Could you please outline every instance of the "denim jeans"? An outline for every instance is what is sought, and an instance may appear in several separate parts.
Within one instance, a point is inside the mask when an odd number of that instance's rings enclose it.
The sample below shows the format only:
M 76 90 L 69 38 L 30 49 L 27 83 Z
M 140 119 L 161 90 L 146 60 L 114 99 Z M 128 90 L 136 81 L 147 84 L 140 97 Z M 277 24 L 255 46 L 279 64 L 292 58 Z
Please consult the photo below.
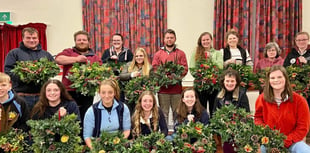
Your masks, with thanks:
M 310 146 L 308 145 L 303 141 L 298 141 L 300 142 L 297 142 L 293 144 L 289 147 L 289 152 L 292 153 L 310 153 Z M 267 150 L 266 149 L 262 144 L 261 149 L 261 153 L 267 153 Z

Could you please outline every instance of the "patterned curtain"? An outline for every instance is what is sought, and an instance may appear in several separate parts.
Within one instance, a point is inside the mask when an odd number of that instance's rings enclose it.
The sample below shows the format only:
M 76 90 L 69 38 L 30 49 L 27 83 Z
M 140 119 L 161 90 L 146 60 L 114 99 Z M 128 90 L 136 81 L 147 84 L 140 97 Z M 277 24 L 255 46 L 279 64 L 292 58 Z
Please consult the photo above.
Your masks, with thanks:
M 294 45 L 294 38 L 297 33 L 301 31 L 302 27 L 302 0 L 257 0 L 256 11 L 256 34 L 255 53 L 255 65 L 259 59 L 263 58 L 263 51 L 266 44 L 267 43 L 272 41 L 277 42 L 282 50 L 282 57 L 285 57 L 290 50 Z
M 93 48 L 100 57 L 105 49 L 110 47 L 111 41 L 111 36 L 115 33 L 121 33 L 124 37 L 124 46 L 130 48 L 133 52 L 138 47 L 145 48 L 152 60 L 153 55 L 159 48 L 162 45 L 161 38 L 163 38 L 163 33 L 167 26 L 167 0 L 143 0 L 145 1 L 137 0 L 83 0 L 83 19 L 84 29 L 90 33 L 91 37 L 91 48 Z
M 249 53 L 251 52 L 250 48 L 251 44 L 251 37 L 252 33 L 251 28 L 252 21 L 250 20 L 253 12 L 252 13 L 253 1 L 251 0 L 252 1 L 246 0 L 215 0 L 214 17 L 214 32 L 213 30 L 214 36 L 214 47 L 215 49 L 219 49 L 224 48 L 225 44 L 225 34 L 229 29 L 233 29 L 237 30 L 240 36 L 241 46 L 244 48 L 248 49 Z

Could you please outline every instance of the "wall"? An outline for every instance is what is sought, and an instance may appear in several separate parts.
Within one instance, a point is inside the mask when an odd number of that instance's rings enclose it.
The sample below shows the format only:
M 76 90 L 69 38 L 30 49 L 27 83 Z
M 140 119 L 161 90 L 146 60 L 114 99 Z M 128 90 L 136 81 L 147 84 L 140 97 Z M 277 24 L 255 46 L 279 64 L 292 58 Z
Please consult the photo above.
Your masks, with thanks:
M 79 30 L 82 30 L 83 26 L 82 19 L 82 0 L 0 0 L 0 12 L 11 12 L 11 18 L 13 22 L 13 25 L 26 24 L 30 22 L 34 23 L 39 22 L 47 24 L 47 41 L 48 51 L 55 55 L 61 51 L 65 48 L 69 48 L 74 46 L 73 33 Z

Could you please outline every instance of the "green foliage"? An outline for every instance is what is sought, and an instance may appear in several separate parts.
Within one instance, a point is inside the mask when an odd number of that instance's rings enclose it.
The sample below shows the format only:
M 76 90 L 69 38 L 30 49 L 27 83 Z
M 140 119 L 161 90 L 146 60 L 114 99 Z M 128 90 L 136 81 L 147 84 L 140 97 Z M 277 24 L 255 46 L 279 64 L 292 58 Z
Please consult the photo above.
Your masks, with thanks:
M 260 145 L 264 145 L 267 148 L 268 152 L 277 150 L 283 152 L 289 151 L 284 147 L 284 141 L 286 137 L 277 130 L 273 130 L 268 127 L 264 127 L 254 124 L 254 120 L 252 115 L 251 115 L 243 109 L 238 109 L 232 105 L 227 105 L 229 106 L 224 106 L 216 111 L 210 121 L 210 127 L 213 131 L 215 133 L 221 136 L 223 142 L 227 142 L 229 141 L 234 143 L 236 147 L 237 152 L 243 153 L 250 152 L 257 152 Z M 269 140 L 267 141 L 261 141 L 263 140 Z
M 255 87 L 254 83 L 253 83 L 254 81 L 252 80 L 256 80 L 256 77 L 254 73 L 253 72 L 252 67 L 247 65 L 233 64 L 229 64 L 227 67 L 227 69 L 233 69 L 237 71 L 237 73 L 238 71 L 241 78 L 241 81 L 240 86 L 241 86 L 247 89 L 247 88 L 251 87 Z
M 70 72 L 67 77 L 72 83 L 70 87 L 75 88 L 77 92 L 79 92 L 84 95 L 94 96 L 95 94 L 98 89 L 100 82 L 105 79 L 110 78 L 114 76 L 112 69 L 103 65 L 101 65 L 97 62 L 93 63 L 82 64 L 78 63 L 74 63 L 72 69 L 71 67 Z
M 149 135 L 145 136 L 141 136 L 136 139 L 129 150 L 130 153 L 146 153 L 151 152 L 162 153 L 173 152 L 173 147 L 171 142 L 166 140 L 164 134 L 158 132 L 154 132 Z
M 310 65 L 306 64 L 307 65 L 293 65 L 286 67 L 287 73 L 288 73 L 291 84 L 292 87 L 294 91 L 307 98 L 309 96 L 310 92 L 309 87 L 310 89 Z
M 168 62 L 162 63 L 160 64 L 157 69 L 154 73 L 155 78 L 157 81 L 159 86 L 164 86 L 168 87 L 168 85 L 175 85 L 181 82 L 183 77 L 182 74 L 184 71 L 184 67 L 181 65 L 174 63 L 176 62 L 170 61 L 166 61 Z
M 126 94 L 127 99 L 128 97 L 128 102 L 131 103 L 136 103 L 139 97 L 142 92 L 148 90 L 148 91 L 152 91 L 154 94 L 158 92 L 160 87 L 156 85 L 156 81 L 153 78 L 145 76 L 140 76 L 130 80 L 127 84 L 125 88 Z
M 19 61 L 15 62 L 17 63 L 14 69 L 10 70 L 16 75 L 19 76 L 19 77 L 22 82 L 29 83 L 33 83 L 42 85 L 43 84 L 50 78 L 55 77 L 60 71 L 60 69 L 54 61 L 50 61 L 46 58 L 41 58 L 41 59 L 33 61 Z
M 208 61 L 201 63 L 197 63 L 195 67 L 194 68 L 190 68 L 192 76 L 195 78 L 194 83 L 194 88 L 198 90 L 199 91 L 207 91 L 210 93 L 211 93 L 215 90 L 220 90 L 219 80 L 218 80 L 223 70 L 221 69 L 214 63 L 210 60 L 206 60 Z
M 128 140 L 123 138 L 124 137 L 122 133 L 121 132 L 109 133 L 105 131 L 102 131 L 99 138 L 92 138 L 92 145 L 93 149 L 91 151 L 92 153 L 105 152 L 116 153 L 123 152 L 127 152 L 127 148 L 130 146 Z
M 191 121 L 187 123 L 189 124 L 182 124 L 177 127 L 176 136 L 174 140 L 175 147 L 175 151 L 178 152 L 215 152 L 216 150 L 215 142 L 213 138 L 213 135 L 211 130 L 208 126 L 204 126 L 202 123 L 198 122 L 193 122 Z
M 3 149 L 4 152 L 19 153 L 28 152 L 28 148 L 29 148 L 28 144 L 26 143 L 24 139 L 27 135 L 27 134 L 22 131 L 23 130 L 11 128 L 8 133 L 0 136 L 0 148 Z
M 66 115 L 59 120 L 57 112 L 52 118 L 43 120 L 30 120 L 26 122 L 31 128 L 31 133 L 33 138 L 34 144 L 33 142 L 32 147 L 35 153 L 49 152 L 50 153 L 61 153 L 65 152 L 70 153 L 76 153 L 82 151 L 82 146 L 80 146 L 81 139 L 79 136 L 80 130 L 79 121 L 77 121 L 77 115 L 73 114 Z

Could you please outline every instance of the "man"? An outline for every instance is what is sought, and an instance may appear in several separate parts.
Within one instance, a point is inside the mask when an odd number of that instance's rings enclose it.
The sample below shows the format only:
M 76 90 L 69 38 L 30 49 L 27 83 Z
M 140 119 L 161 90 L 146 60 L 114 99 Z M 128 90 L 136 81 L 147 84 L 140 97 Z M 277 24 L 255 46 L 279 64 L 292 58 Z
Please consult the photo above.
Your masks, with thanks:
M 152 63 L 154 70 L 162 63 L 164 63 L 169 61 L 178 62 L 175 64 L 178 64 L 184 66 L 184 71 L 182 74 L 183 78 L 187 73 L 188 71 L 188 67 L 185 53 L 181 50 L 177 48 L 175 43 L 176 39 L 176 35 L 174 30 L 170 29 L 168 29 L 164 34 L 164 42 L 165 46 L 155 53 Z M 182 84 L 180 81 L 180 84 L 173 85 L 169 85 L 168 87 L 163 86 L 162 88 L 161 86 L 158 96 L 159 100 L 159 104 L 164 113 L 167 124 L 168 126 L 168 120 L 169 108 L 172 107 L 172 111 L 175 112 L 179 102 L 181 101 Z M 173 114 L 174 114 L 174 117 L 173 115 L 174 121 L 176 117 L 174 112 Z
M 20 80 L 19 76 L 18 76 L 11 72 L 12 68 L 13 70 L 16 65 L 16 61 L 33 61 L 38 60 L 41 58 L 45 57 L 51 61 L 54 61 L 53 56 L 49 53 L 47 51 L 43 50 L 39 42 L 39 34 L 37 30 L 33 28 L 27 27 L 22 30 L 22 42 L 20 42 L 20 44 L 19 48 L 12 49 L 7 55 L 5 60 L 4 69 L 5 73 L 6 73 L 11 77 L 14 91 L 16 91 L 18 95 L 24 98 L 25 99 L 28 106 L 29 110 L 31 110 L 39 98 L 39 93 L 42 85 L 38 85 L 34 83 L 25 83 Z
M 295 43 L 296 45 L 286 57 L 284 61 L 283 66 L 289 66 L 295 64 L 299 65 L 300 64 L 309 64 L 310 62 L 310 45 L 308 45 L 309 41 L 309 34 L 306 32 L 298 32 L 295 38 Z
M 97 62 L 101 63 L 101 59 L 95 54 L 93 50 L 89 48 L 89 42 L 90 38 L 89 34 L 85 31 L 79 31 L 74 34 L 74 36 L 75 46 L 71 48 L 65 49 L 60 53 L 56 56 L 55 60 L 57 64 L 63 65 L 63 72 L 62 81 L 66 88 L 70 94 L 75 100 L 76 101 L 80 111 L 81 119 L 83 121 L 85 113 L 90 106 L 92 105 L 93 101 L 93 97 L 91 96 L 85 96 L 80 93 L 76 92 L 75 89 L 70 88 L 71 82 L 67 77 L 68 74 L 73 65 L 73 63 L 79 63 L 84 64 L 88 62 L 88 61 L 92 63 Z

